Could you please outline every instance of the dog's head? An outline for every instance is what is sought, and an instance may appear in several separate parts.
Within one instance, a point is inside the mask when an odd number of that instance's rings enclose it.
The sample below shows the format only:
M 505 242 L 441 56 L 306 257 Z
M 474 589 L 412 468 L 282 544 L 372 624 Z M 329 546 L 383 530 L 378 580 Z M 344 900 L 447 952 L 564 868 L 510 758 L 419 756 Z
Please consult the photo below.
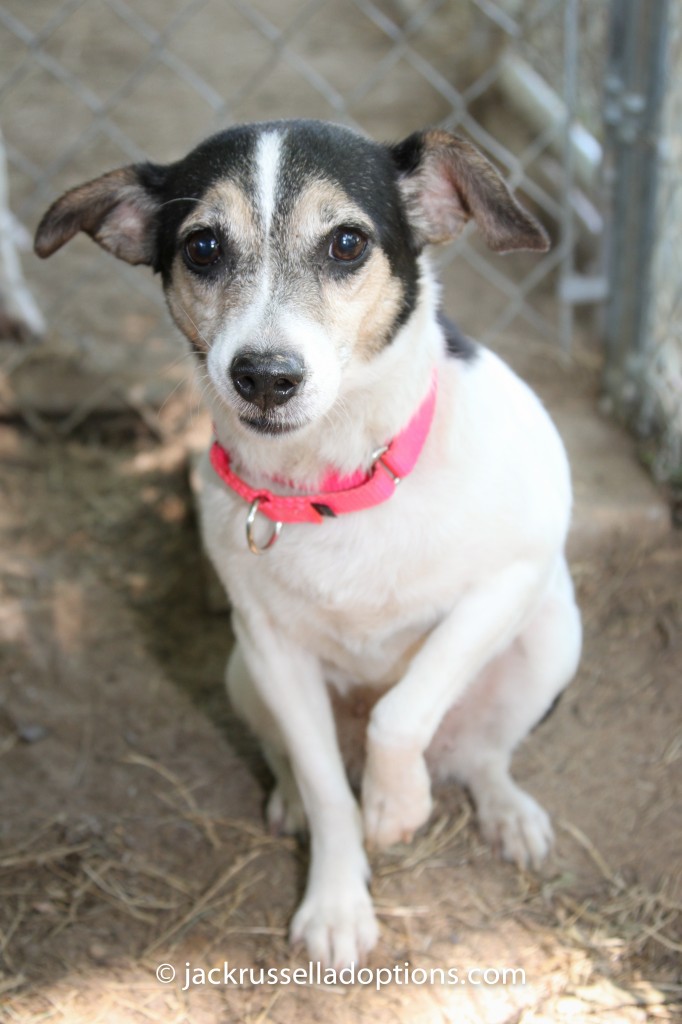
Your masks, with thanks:
M 414 134 L 398 145 L 379 145 L 346 128 L 319 122 L 293 121 L 234 127 L 208 139 L 182 160 L 169 165 L 141 164 L 118 169 L 65 194 L 48 210 L 38 228 L 35 245 L 38 255 L 46 258 L 82 229 L 113 254 L 131 263 L 149 264 L 160 273 L 172 315 L 203 361 L 214 392 L 246 432 L 284 433 L 315 421 L 333 406 L 349 368 L 359 369 L 388 345 L 416 309 L 420 286 L 420 253 L 426 244 L 452 240 L 472 218 L 493 250 L 547 249 L 547 238 L 539 224 L 517 203 L 492 165 L 468 142 L 438 129 Z

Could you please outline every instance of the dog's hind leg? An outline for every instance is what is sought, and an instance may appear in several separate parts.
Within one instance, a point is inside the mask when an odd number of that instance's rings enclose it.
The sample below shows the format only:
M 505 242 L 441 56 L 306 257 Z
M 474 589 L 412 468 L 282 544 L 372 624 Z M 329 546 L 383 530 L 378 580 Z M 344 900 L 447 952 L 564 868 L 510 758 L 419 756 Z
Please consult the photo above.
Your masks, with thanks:
M 232 651 L 226 668 L 226 685 L 234 710 L 249 726 L 260 742 L 263 755 L 275 778 L 275 786 L 268 800 L 266 808 L 266 819 L 271 832 L 275 834 L 301 834 L 307 832 L 307 818 L 280 731 L 274 718 L 263 702 L 253 684 L 237 642 Z
M 540 805 L 514 782 L 509 773 L 512 751 L 547 712 L 558 695 L 569 682 L 577 667 L 581 645 L 580 616 L 574 601 L 572 584 L 566 565 L 562 562 L 547 596 L 537 613 L 510 647 L 487 666 L 461 700 L 445 717 L 430 747 L 427 758 L 435 778 L 453 777 L 468 788 L 476 805 L 481 832 L 506 858 L 520 864 L 538 866 L 550 849 L 553 837 L 549 818 Z

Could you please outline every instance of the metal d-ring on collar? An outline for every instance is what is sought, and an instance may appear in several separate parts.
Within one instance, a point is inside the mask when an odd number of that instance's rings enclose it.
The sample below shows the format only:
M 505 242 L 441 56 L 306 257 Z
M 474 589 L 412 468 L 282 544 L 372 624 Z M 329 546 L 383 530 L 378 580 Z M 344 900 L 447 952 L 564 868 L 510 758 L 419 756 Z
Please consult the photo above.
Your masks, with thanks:
M 261 555 L 271 548 L 277 540 L 281 531 L 283 525 L 281 521 L 276 521 L 272 532 L 266 543 L 260 547 L 256 542 L 253 535 L 253 527 L 260 503 L 264 500 L 261 496 L 255 498 L 251 504 L 246 521 L 246 534 L 248 546 L 251 552 L 256 555 Z
M 254 540 L 253 527 L 260 504 L 265 500 L 262 496 L 258 496 L 252 501 L 246 520 L 246 534 L 249 550 L 256 555 L 261 555 L 273 547 L 279 536 L 283 525 L 283 521 L 275 521 L 272 532 L 264 545 L 260 545 Z M 371 456 L 372 471 L 378 465 L 390 476 L 395 487 L 402 481 L 383 460 L 383 457 L 390 448 L 387 444 L 376 449 Z
M 402 478 L 398 477 L 388 465 L 383 461 L 383 457 L 389 449 L 390 445 L 385 445 L 376 449 L 371 456 L 371 461 L 372 469 L 378 465 L 391 477 L 395 486 L 396 486 L 400 483 Z

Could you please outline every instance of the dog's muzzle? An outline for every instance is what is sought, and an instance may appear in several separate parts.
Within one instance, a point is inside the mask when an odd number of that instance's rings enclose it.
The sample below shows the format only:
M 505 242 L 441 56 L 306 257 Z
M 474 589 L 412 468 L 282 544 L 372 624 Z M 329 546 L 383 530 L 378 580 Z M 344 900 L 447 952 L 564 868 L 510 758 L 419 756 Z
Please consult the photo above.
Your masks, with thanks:
M 299 390 L 305 376 L 305 368 L 301 359 L 292 353 L 280 352 L 268 352 L 262 353 L 247 351 L 236 355 L 230 367 L 230 376 L 235 389 L 239 396 L 247 402 L 254 405 L 263 413 L 275 407 L 281 406 L 290 401 Z

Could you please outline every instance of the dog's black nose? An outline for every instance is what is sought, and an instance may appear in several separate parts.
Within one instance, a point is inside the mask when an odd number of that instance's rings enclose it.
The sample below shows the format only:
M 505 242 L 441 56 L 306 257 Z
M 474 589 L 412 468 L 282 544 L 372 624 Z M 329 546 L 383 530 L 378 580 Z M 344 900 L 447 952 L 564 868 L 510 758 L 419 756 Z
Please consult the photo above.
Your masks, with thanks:
M 230 375 L 236 390 L 243 399 L 258 406 L 263 412 L 272 407 L 285 404 L 296 394 L 304 377 L 304 366 L 301 360 L 293 354 L 272 352 L 260 353 L 247 351 L 235 356 L 230 368 Z

